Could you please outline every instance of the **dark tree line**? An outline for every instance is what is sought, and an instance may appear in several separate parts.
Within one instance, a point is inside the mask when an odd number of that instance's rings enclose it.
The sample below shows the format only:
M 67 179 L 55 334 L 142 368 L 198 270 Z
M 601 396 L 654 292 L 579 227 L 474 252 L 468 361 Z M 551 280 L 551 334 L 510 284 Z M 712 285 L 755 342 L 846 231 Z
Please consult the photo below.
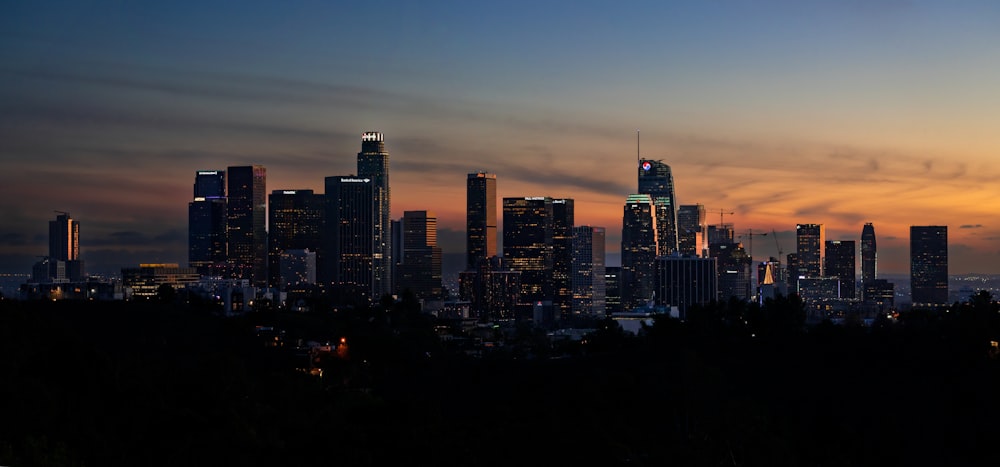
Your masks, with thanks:
M 596 330 L 581 341 L 550 341 L 528 326 L 508 337 L 514 350 L 471 357 L 438 338 L 435 319 L 420 312 L 413 297 L 327 313 L 258 312 L 235 318 L 220 317 L 197 306 L 178 306 L 174 296 L 145 303 L 0 302 L 0 465 L 106 466 L 111 465 L 459 465 L 566 464 L 601 465 L 998 465 L 1000 369 L 995 341 L 1000 340 L 1000 308 L 987 292 L 943 310 L 916 310 L 869 326 L 821 324 L 807 328 L 800 300 L 784 296 L 760 306 L 737 301 L 715 303 L 691 310 L 684 322 L 663 317 L 633 336 L 611 319 L 589 323 Z M 297 349 L 298 341 L 328 340 L 340 350 L 314 358 Z M 285 331 L 277 337 L 260 334 L 258 325 Z M 322 378 L 305 372 L 310 366 L 324 370 Z

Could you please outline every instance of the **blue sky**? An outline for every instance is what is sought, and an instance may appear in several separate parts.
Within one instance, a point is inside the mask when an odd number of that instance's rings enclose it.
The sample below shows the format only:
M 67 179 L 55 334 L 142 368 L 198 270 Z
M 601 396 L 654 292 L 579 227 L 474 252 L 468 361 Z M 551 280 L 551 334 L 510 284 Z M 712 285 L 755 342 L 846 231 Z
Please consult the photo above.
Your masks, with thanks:
M 885 271 L 906 272 L 908 225 L 949 224 L 953 272 L 1000 272 L 1000 189 L 996 185 L 1000 119 L 1000 7 L 994 2 L 845 1 L 575 2 L 111 2 L 10 2 L 0 5 L 0 182 L 9 196 L 0 206 L 0 269 L 20 268 L 45 250 L 44 237 L 52 209 L 70 211 L 83 225 L 82 250 L 91 263 L 185 260 L 186 209 L 195 170 L 258 163 L 268 166 L 268 189 L 310 188 L 321 191 L 323 176 L 352 173 L 361 131 L 384 131 L 392 158 L 393 212 L 397 218 L 406 209 L 429 209 L 439 214 L 445 251 L 460 251 L 465 173 L 482 169 L 498 173 L 500 196 L 548 196 L 576 198 L 577 223 L 606 226 L 610 252 L 619 249 L 622 201 L 635 187 L 635 131 L 642 130 L 642 154 L 673 166 L 679 202 L 732 211 L 737 230 L 777 231 L 785 250 L 792 250 L 795 223 L 825 223 L 830 239 L 858 239 L 864 222 L 875 223 Z M 776 254 L 770 241 L 754 243 L 754 256 Z

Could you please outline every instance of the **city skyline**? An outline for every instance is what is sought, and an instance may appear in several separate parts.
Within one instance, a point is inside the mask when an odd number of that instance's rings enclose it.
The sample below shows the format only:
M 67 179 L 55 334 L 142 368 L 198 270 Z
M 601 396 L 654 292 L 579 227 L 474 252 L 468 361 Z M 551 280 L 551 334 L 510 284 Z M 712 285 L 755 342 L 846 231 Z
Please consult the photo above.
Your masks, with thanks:
M 445 253 L 464 253 L 463 178 L 479 170 L 498 175 L 497 197 L 546 196 L 576 200 L 576 224 L 606 227 L 608 255 L 619 254 L 622 200 L 635 190 L 636 155 L 670 165 L 678 205 L 704 204 L 710 225 L 724 212 L 737 233 L 776 231 L 777 237 L 754 238 L 752 250 L 757 261 L 794 249 L 796 223 L 824 223 L 828 240 L 855 240 L 866 221 L 878 230 L 879 274 L 907 273 L 910 225 L 949 225 L 950 273 L 1000 273 L 1000 193 L 994 161 L 1000 142 L 993 133 L 1000 121 L 995 111 L 1000 10 L 989 2 L 947 6 L 920 2 L 831 5 L 765 4 L 637 4 L 627 9 L 594 2 L 568 10 L 556 4 L 532 3 L 532 9 L 505 6 L 372 4 L 360 15 L 376 15 L 389 33 L 372 38 L 354 10 L 332 7 L 275 7 L 247 4 L 239 10 L 181 2 L 161 11 L 155 6 L 34 2 L 1 6 L 0 133 L 1 182 L 12 195 L 1 205 L 0 269 L 23 273 L 47 247 L 46 225 L 55 209 L 69 212 L 87 226 L 80 239 L 80 255 L 95 272 L 145 262 L 185 262 L 192 171 L 257 164 L 268 167 L 268 189 L 311 189 L 323 193 L 324 177 L 355 172 L 358 134 L 371 129 L 387 133 L 393 157 L 392 220 L 413 209 L 437 212 L 439 243 Z

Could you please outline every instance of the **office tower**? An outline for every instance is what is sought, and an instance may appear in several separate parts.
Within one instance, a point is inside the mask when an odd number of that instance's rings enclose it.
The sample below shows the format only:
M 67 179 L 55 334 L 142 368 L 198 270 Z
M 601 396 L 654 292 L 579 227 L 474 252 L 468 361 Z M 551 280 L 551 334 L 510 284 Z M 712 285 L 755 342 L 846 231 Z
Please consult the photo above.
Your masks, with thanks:
M 798 279 L 803 276 L 800 274 L 798 254 L 793 253 L 786 254 L 786 263 L 787 267 L 786 271 L 787 289 L 789 294 L 798 294 L 798 289 L 797 285 Z
M 83 261 L 79 259 L 79 230 L 80 224 L 71 218 L 69 213 L 59 211 L 55 220 L 49 222 L 49 253 L 48 257 L 49 271 L 48 278 L 56 280 L 80 281 L 84 279 Z
M 389 155 L 385 149 L 383 134 L 379 132 L 365 132 L 362 136 L 362 147 L 357 156 L 357 165 L 358 177 L 371 179 L 374 205 L 373 226 L 372 234 L 374 245 L 374 255 L 372 259 L 373 277 L 372 289 L 375 294 L 372 298 L 376 300 L 391 292 L 393 258 L 392 258 L 390 206 Z
M 467 259 L 466 270 L 474 270 L 479 261 L 487 259 L 497 255 L 497 238 L 496 175 L 480 171 L 475 173 L 469 173 L 467 177 L 467 208 L 466 241 Z
M 503 198 L 503 258 L 511 270 L 521 271 L 520 317 L 531 316 L 533 308 L 538 305 L 551 307 L 553 298 L 553 278 L 554 262 L 553 249 L 554 219 L 553 200 L 549 197 Z M 557 317 L 553 313 L 549 318 L 553 320 Z
M 706 211 L 703 205 L 698 204 L 696 205 L 683 205 L 679 206 L 677 215 L 678 233 L 678 250 L 681 255 L 692 256 L 704 256 L 705 245 L 708 239 L 708 228 L 706 218 Z
M 717 299 L 719 293 L 717 285 L 717 258 L 706 258 L 670 256 L 656 258 L 657 273 L 656 278 L 656 304 L 668 306 L 677 306 L 681 319 L 685 319 L 687 311 L 694 305 L 706 305 Z
M 282 251 L 279 256 L 278 266 L 279 274 L 278 286 L 283 290 L 290 291 L 295 288 L 310 284 L 315 284 L 317 281 L 317 259 L 316 252 L 309 249 L 288 249 Z
M 521 277 L 521 272 L 512 270 L 505 265 L 505 261 L 501 257 L 494 256 L 478 262 L 475 269 L 464 271 L 459 274 L 459 289 L 460 299 L 470 302 L 470 314 L 480 322 L 510 321 L 517 319 L 517 308 L 520 301 Z
M 862 299 L 868 302 L 868 298 L 866 294 L 867 286 L 873 284 L 877 277 L 877 259 L 876 240 L 874 228 L 872 223 L 866 223 L 863 228 L 861 236 L 860 254 L 861 258 L 861 269 Z
M 710 225 L 706 228 L 708 239 L 707 243 L 710 246 L 717 243 L 735 243 L 735 232 L 733 224 L 725 223 L 725 224 Z
M 912 301 L 914 306 L 942 305 L 948 304 L 948 249 L 947 226 L 910 226 L 910 273 Z
M 798 272 L 800 276 L 811 277 L 822 277 L 823 273 L 825 234 L 825 226 L 822 224 L 797 224 L 796 228 L 797 238 L 797 246 L 796 253 L 798 261 Z
M 623 310 L 628 311 L 645 305 L 653 300 L 658 234 L 654 203 L 648 194 L 633 194 L 628 196 L 624 209 L 622 233 L 620 290 Z
M 228 241 L 227 226 L 226 174 L 225 170 L 197 170 L 193 191 L 193 198 L 188 207 L 188 266 L 196 269 L 201 276 L 224 277 L 227 273 L 227 245 Z
M 226 171 L 222 170 L 203 170 L 196 172 L 196 177 L 193 189 L 193 199 L 214 199 L 225 198 L 226 194 Z
M 374 199 L 375 187 L 372 179 L 350 175 L 325 177 L 326 207 L 325 211 L 324 246 L 318 255 L 319 269 L 319 280 L 324 287 L 330 286 L 332 295 L 356 304 L 370 303 L 381 298 L 380 291 L 376 287 L 373 264 L 377 249 L 374 236 L 375 214 Z
M 604 227 L 584 226 L 573 227 L 572 248 L 572 270 L 571 274 L 572 298 L 572 314 L 577 315 L 604 316 L 606 305 L 606 280 L 605 251 L 606 231 Z
M 677 208 L 672 174 L 670 166 L 658 160 L 640 160 L 638 171 L 638 193 L 649 195 L 655 207 L 656 228 L 658 233 L 657 248 L 657 255 L 670 255 L 677 251 L 678 247 Z
M 553 304 L 557 309 L 561 318 L 568 318 L 572 313 L 573 292 L 572 285 L 572 271 L 573 251 L 572 247 L 574 222 L 574 199 L 553 199 L 553 269 L 552 273 L 553 289 Z
M 402 256 L 399 261 L 397 274 L 399 278 L 397 286 L 398 294 L 409 289 L 417 298 L 424 299 L 440 297 L 442 290 L 442 252 L 437 243 L 437 218 L 433 212 L 423 211 L 405 211 L 402 219 L 399 224 L 402 231 Z
M 227 215 L 228 259 L 231 278 L 249 280 L 252 285 L 264 287 L 267 283 L 266 198 L 266 169 L 259 165 L 229 167 L 226 174 L 227 182 Z
M 839 298 L 848 299 L 853 299 L 857 296 L 855 295 L 856 283 L 855 240 L 847 241 L 834 240 L 825 242 L 825 250 L 824 277 L 836 277 L 839 281 Z
M 608 315 L 615 313 L 620 313 L 624 311 L 621 299 L 621 288 L 620 286 L 621 266 L 605 266 L 605 314 Z
M 324 215 L 324 195 L 314 194 L 313 190 L 273 190 L 268 199 L 268 260 L 269 286 L 284 289 L 281 279 L 283 275 L 281 264 L 283 252 L 291 250 L 309 250 L 316 253 L 321 246 Z
M 754 289 L 752 282 L 752 261 L 741 243 L 729 242 L 725 243 L 713 243 L 709 245 L 709 258 L 716 258 L 717 278 L 716 284 L 719 294 L 718 298 L 723 301 L 727 301 L 731 298 L 746 300 L 750 299 Z

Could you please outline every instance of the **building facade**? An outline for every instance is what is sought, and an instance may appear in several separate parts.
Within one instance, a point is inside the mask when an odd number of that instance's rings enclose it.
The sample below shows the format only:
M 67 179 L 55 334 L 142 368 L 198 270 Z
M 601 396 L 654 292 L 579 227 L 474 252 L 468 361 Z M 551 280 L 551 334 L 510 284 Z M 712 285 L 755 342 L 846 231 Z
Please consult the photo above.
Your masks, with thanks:
M 825 226 L 822 224 L 797 224 L 796 229 L 796 252 L 798 275 L 806 277 L 822 277 L 825 254 L 824 246 L 825 244 Z
M 698 205 L 682 205 L 678 207 L 677 221 L 678 227 L 678 251 L 683 256 L 699 257 L 705 255 L 706 243 L 708 238 L 706 212 L 704 205 L 696 204 Z
M 639 161 L 638 174 L 638 193 L 649 195 L 655 208 L 656 225 L 658 236 L 657 255 L 670 255 L 676 252 L 678 247 L 677 208 L 672 172 L 670 166 L 659 160 L 652 160 L 644 159 Z
M 255 286 L 266 286 L 267 277 L 266 186 L 266 169 L 260 165 L 229 167 L 226 172 L 227 186 L 227 257 L 230 277 L 236 279 L 247 279 Z
M 695 305 L 706 305 L 716 300 L 719 293 L 717 283 L 717 258 L 705 258 L 674 256 L 656 258 L 656 303 L 665 306 L 677 307 L 681 319 L 685 319 L 690 308 Z
M 311 190 L 274 190 L 269 196 L 268 234 L 269 286 L 282 288 L 283 271 L 281 267 L 282 255 L 286 250 L 308 250 L 314 253 L 321 247 L 324 216 L 324 196 L 316 194 Z
M 373 218 L 372 231 L 374 252 L 372 259 L 373 281 L 372 288 L 375 300 L 382 296 L 391 293 L 393 260 L 392 256 L 391 213 L 389 174 L 389 153 L 385 150 L 384 135 L 380 132 L 364 132 L 362 136 L 362 147 L 357 156 L 357 170 L 359 178 L 371 178 L 373 202 Z
M 946 305 L 948 301 L 948 245 L 947 226 L 910 226 L 910 273 L 912 302 L 914 306 L 927 306 Z
M 397 292 L 401 294 L 404 290 L 409 290 L 418 298 L 422 299 L 439 298 L 442 293 L 442 252 L 437 241 L 437 217 L 433 212 L 423 211 L 405 211 L 400 223 L 402 247 L 401 252 L 402 256 L 398 265 L 397 278 L 398 276 Z
M 653 300 L 658 238 L 657 222 L 654 203 L 649 194 L 634 194 L 628 196 L 624 208 L 622 233 L 620 290 L 622 307 L 625 312 L 645 305 Z
M 856 245 L 854 240 L 834 240 L 825 242 L 825 250 L 824 277 L 836 277 L 839 282 L 839 298 L 846 299 L 854 299 L 856 296 L 856 270 L 855 251 Z
M 861 281 L 862 299 L 867 302 L 869 298 L 867 295 L 868 286 L 873 284 L 877 277 L 877 248 L 875 231 L 872 223 L 866 223 L 862 229 L 860 249 L 861 267 Z
M 586 226 L 577 226 L 573 228 L 572 249 L 572 270 L 571 275 L 572 297 L 572 315 L 604 316 L 606 312 L 606 277 L 605 254 L 606 231 L 604 227 Z
M 525 318 L 532 316 L 532 309 L 536 306 L 552 306 L 553 297 L 554 247 L 553 243 L 554 227 L 554 211 L 552 198 L 548 197 L 503 198 L 503 259 L 510 269 L 521 272 L 520 311 Z
M 482 172 L 469 173 L 467 177 L 466 234 L 466 270 L 474 270 L 479 262 L 497 255 L 497 184 L 496 174 Z

